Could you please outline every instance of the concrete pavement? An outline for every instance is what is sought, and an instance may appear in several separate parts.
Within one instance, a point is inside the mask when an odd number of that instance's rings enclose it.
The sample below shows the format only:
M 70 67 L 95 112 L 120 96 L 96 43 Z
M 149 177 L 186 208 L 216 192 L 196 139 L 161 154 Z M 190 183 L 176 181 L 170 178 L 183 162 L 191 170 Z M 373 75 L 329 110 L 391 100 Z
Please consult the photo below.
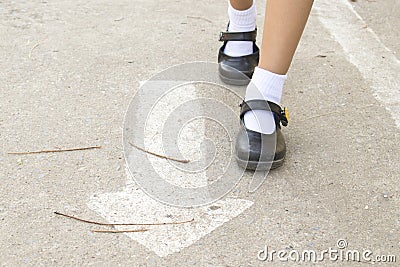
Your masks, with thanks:
M 350 250 L 371 250 L 374 255 L 395 255 L 400 262 L 399 128 L 395 125 L 399 109 L 398 86 L 388 98 L 386 89 L 399 83 L 398 73 L 400 4 L 396 0 L 376 1 L 358 0 L 349 7 L 341 0 L 336 4 L 332 1 L 332 13 L 329 17 L 329 1 L 317 1 L 290 71 L 282 102 L 290 108 L 291 122 L 284 130 L 288 147 L 287 161 L 283 167 L 270 173 L 263 185 L 254 193 L 248 193 L 248 180 L 244 179 L 229 197 L 253 203 L 233 216 L 221 217 L 220 223 L 186 246 L 176 245 L 177 250 L 163 254 L 156 243 L 162 233 L 156 234 L 146 245 L 129 235 L 91 233 L 91 226 L 55 216 L 53 210 L 99 221 L 111 219 L 114 207 L 118 216 L 142 221 L 167 220 L 176 214 L 137 214 L 143 207 L 125 206 L 113 198 L 109 209 L 93 207 L 93 199 L 101 199 L 106 194 L 117 194 L 133 184 L 131 178 L 126 175 L 122 139 L 122 131 L 124 116 L 130 102 L 142 82 L 170 66 L 191 61 L 215 61 L 219 45 L 217 36 L 227 22 L 226 2 L 204 1 L 120 1 L 29 1 L 0 1 L 0 136 L 2 147 L 0 158 L 0 266 L 98 265 L 103 266 L 243 266 L 294 265 L 293 261 L 283 263 L 276 259 L 272 263 L 260 261 L 256 254 L 267 246 L 272 250 L 323 250 L 337 247 L 337 240 L 345 239 Z M 89 146 L 100 145 L 102 149 L 49 154 L 25 155 L 8 155 L 6 152 Z M 203 125 L 205 135 L 216 141 L 216 148 L 224 150 L 226 146 L 211 125 Z M 385 66 L 385 72 L 377 78 L 367 58 L 379 59 L 376 66 Z M 262 25 L 265 3 L 257 0 L 258 25 Z M 351 262 L 337 262 L 326 259 L 318 265 L 359 265 Z M 215 93 L 231 107 L 236 108 L 234 98 Z M 199 216 L 212 216 L 215 207 L 209 206 Z M 351 12 L 341 18 L 333 7 L 342 7 L 338 11 Z M 213 95 L 199 88 L 197 94 L 203 97 Z M 190 236 L 191 232 L 183 227 L 182 232 Z M 359 46 L 359 53 L 349 50 Z M 367 49 L 371 54 L 360 54 Z M 343 39 L 343 33 L 352 34 Z M 383 84 L 378 91 L 376 84 Z M 216 158 L 222 162 L 223 156 Z

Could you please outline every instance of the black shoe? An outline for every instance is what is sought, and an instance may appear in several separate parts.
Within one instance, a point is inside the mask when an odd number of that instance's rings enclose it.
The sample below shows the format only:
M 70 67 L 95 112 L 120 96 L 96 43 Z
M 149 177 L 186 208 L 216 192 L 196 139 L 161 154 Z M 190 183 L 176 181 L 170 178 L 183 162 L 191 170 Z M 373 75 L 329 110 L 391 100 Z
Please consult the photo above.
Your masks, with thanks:
M 265 170 L 272 169 L 282 166 L 286 152 L 286 146 L 284 138 L 281 131 L 281 124 L 286 127 L 288 123 L 288 116 L 286 108 L 282 110 L 280 106 L 269 101 L 261 100 L 252 100 L 247 102 L 243 101 L 241 108 L 240 118 L 241 122 L 241 128 L 237 137 L 235 149 L 237 161 L 240 166 L 249 170 Z M 274 133 L 270 134 L 264 134 L 250 130 L 245 127 L 243 119 L 245 113 L 252 110 L 264 110 L 273 112 L 276 125 L 276 129 Z
M 256 44 L 257 28 L 253 31 L 249 32 L 221 32 L 220 37 L 220 41 L 224 42 L 223 46 L 220 48 L 218 57 L 219 69 L 219 73 L 222 81 L 228 84 L 237 85 L 244 85 L 248 84 L 253 74 L 255 68 L 258 64 L 259 60 L 259 49 Z M 225 47 L 228 41 L 253 41 L 253 52 L 252 54 L 236 57 L 229 56 L 224 53 Z

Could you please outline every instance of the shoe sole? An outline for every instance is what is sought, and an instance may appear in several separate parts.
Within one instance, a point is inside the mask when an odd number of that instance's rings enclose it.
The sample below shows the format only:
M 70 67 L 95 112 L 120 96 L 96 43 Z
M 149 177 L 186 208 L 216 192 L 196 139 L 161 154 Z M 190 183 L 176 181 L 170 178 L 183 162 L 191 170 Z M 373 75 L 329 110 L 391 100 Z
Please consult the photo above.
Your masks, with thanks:
M 251 161 L 243 160 L 236 157 L 236 159 L 238 163 L 239 166 L 244 168 L 248 170 L 257 171 L 263 171 L 275 169 L 282 166 L 284 161 L 284 158 L 283 158 L 279 160 L 275 160 L 271 163 L 272 162 L 267 162 Z
M 219 65 L 218 70 L 220 79 L 226 84 L 239 86 L 246 85 L 249 83 L 251 78 L 253 74 L 253 70 L 252 72 L 242 72 L 235 69 L 231 67 L 225 67 L 219 63 Z
M 220 79 L 226 84 L 238 86 L 248 85 L 250 81 L 250 79 L 234 79 L 224 76 L 220 74 L 219 75 Z

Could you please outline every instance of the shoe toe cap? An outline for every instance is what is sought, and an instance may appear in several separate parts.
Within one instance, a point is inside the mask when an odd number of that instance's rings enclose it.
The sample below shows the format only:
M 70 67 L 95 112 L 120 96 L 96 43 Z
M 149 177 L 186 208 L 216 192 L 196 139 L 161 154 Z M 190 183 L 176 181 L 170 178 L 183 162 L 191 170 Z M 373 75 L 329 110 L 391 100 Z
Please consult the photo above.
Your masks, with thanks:
M 278 148 L 276 145 L 276 133 L 267 135 L 268 134 L 262 134 L 255 132 L 242 128 L 239 132 L 236 141 L 236 145 L 235 147 L 236 151 L 236 155 L 240 160 L 256 162 L 272 162 L 276 157 L 276 148 Z

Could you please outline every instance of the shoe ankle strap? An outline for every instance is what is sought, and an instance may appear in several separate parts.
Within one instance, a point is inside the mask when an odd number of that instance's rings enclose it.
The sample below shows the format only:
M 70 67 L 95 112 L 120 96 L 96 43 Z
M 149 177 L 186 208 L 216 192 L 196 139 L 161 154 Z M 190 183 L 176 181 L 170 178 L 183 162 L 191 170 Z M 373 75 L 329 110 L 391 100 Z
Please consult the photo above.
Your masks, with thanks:
M 223 42 L 230 41 L 251 41 L 255 42 L 256 41 L 257 33 L 257 27 L 255 30 L 247 32 L 221 32 L 220 35 L 219 41 Z
M 248 102 L 244 101 L 239 105 L 241 108 L 240 115 L 240 119 L 243 120 L 244 114 L 249 111 L 254 110 L 264 110 L 273 112 L 274 114 L 275 122 L 279 127 L 281 123 L 283 126 L 287 126 L 289 121 L 288 109 L 286 108 L 283 109 L 278 105 L 272 102 L 264 100 L 249 100 Z

